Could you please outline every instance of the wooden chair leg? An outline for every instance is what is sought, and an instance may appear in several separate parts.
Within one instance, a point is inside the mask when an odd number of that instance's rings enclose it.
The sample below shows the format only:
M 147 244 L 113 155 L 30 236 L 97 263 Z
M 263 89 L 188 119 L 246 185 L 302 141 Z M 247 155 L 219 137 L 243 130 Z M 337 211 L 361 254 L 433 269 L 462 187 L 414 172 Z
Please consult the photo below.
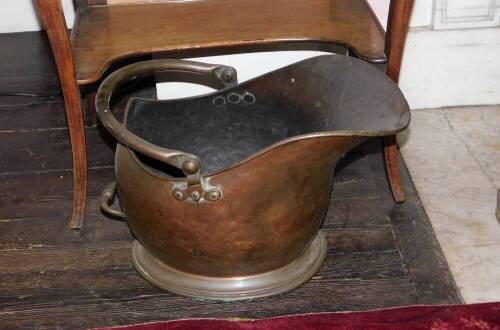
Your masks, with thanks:
M 404 202 L 406 199 L 404 189 L 401 181 L 399 161 L 397 147 L 396 138 L 395 134 L 384 138 L 384 155 L 387 173 L 393 197 L 396 202 Z
M 60 0 L 36 0 L 39 11 L 40 17 L 46 29 L 55 59 L 62 87 L 68 124 L 72 150 L 73 168 L 74 182 L 73 186 L 74 192 L 74 206 L 72 215 L 69 225 L 71 229 L 81 229 L 85 208 L 87 180 L 87 169 L 86 154 L 85 135 L 81 104 L 79 87 L 77 86 L 74 64 L 71 51 L 64 14 Z
M 414 0 L 391 0 L 389 11 L 389 15 L 386 39 L 386 52 L 388 57 L 387 70 L 387 75 L 396 83 L 398 84 L 404 48 L 410 18 L 413 6 Z M 387 172 L 389 181 L 395 202 L 405 202 L 405 197 L 404 189 L 401 181 L 400 170 L 397 148 L 396 136 L 389 136 L 384 139 L 384 154 Z

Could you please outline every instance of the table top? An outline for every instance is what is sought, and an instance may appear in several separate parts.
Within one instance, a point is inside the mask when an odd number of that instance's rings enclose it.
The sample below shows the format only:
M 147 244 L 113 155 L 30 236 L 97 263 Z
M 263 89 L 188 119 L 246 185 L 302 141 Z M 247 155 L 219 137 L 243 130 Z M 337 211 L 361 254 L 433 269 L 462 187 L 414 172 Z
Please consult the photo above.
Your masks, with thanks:
M 362 59 L 375 63 L 385 62 L 386 58 L 384 50 L 385 34 L 376 17 L 365 0 L 196 0 L 187 2 L 170 2 L 151 4 L 117 5 L 111 6 L 92 6 L 79 12 L 72 35 L 72 44 L 78 83 L 82 85 L 98 81 L 103 73 L 113 62 L 132 56 L 137 56 L 160 52 L 170 52 L 193 57 L 194 53 L 204 56 L 211 52 L 230 53 L 256 50 L 296 49 L 308 49 L 328 51 L 338 45 L 348 47 Z

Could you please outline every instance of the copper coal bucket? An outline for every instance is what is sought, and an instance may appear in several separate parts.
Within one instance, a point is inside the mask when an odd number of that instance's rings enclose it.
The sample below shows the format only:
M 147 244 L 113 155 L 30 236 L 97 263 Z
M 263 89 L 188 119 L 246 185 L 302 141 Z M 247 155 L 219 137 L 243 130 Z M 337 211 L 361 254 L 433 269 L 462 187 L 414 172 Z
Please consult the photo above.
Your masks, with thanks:
M 338 159 L 355 146 L 373 136 L 392 135 L 404 129 L 410 123 L 409 107 L 399 88 L 380 71 L 365 62 L 346 56 L 329 55 L 311 58 L 237 85 L 236 71 L 231 67 L 178 60 L 155 60 L 130 65 L 112 73 L 100 86 L 96 102 L 97 112 L 104 126 L 119 142 L 116 152 L 116 185 L 112 184 L 103 192 L 102 207 L 106 213 L 122 217 L 121 211 L 110 208 L 116 190 L 123 213 L 136 239 L 132 250 L 134 264 L 141 275 L 156 286 L 178 294 L 206 299 L 234 300 L 259 297 L 280 293 L 299 286 L 315 274 L 325 258 L 327 246 L 320 229 L 330 199 L 334 167 Z M 110 107 L 111 96 L 126 82 L 135 81 L 159 71 L 170 81 L 195 81 L 219 89 L 213 93 L 196 97 L 173 100 L 156 100 L 133 97 L 128 100 L 123 124 L 115 120 Z

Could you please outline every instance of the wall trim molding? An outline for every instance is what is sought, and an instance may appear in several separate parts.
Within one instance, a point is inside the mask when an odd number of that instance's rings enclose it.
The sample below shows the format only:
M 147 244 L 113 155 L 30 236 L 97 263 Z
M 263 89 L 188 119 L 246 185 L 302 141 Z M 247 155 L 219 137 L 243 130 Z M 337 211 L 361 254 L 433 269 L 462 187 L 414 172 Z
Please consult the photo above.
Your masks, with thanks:
M 433 26 L 433 30 L 461 29 L 485 28 L 494 27 L 500 27 L 500 1 L 496 0 L 435 0 L 434 5 Z

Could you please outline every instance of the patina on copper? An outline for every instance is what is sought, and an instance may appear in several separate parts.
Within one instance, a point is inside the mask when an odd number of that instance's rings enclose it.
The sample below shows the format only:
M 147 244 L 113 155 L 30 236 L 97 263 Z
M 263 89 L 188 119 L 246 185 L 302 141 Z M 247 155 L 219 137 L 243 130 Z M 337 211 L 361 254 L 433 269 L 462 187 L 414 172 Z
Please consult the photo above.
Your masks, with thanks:
M 176 60 L 149 61 L 128 66 L 110 75 L 100 87 L 96 101 L 96 109 L 104 125 L 119 141 L 116 156 L 117 191 L 124 214 L 137 241 L 133 249 L 134 264 L 141 274 L 154 284 L 172 292 L 200 298 L 235 300 L 276 294 L 293 288 L 308 280 L 319 269 L 326 254 L 326 242 L 319 231 L 330 199 L 334 167 L 338 159 L 355 146 L 372 136 L 392 135 L 407 127 L 410 118 L 408 105 L 398 87 L 381 72 L 362 61 L 344 56 L 318 56 L 286 67 L 241 84 L 236 85 L 235 70 L 229 67 Z M 172 80 L 198 80 L 221 90 L 198 97 L 175 100 L 155 100 L 131 98 L 127 104 L 125 125 L 115 120 L 109 105 L 113 91 L 126 82 L 161 70 Z M 103 195 L 103 210 L 109 210 L 115 188 L 112 184 Z M 111 210 L 113 216 L 120 216 L 119 212 Z

